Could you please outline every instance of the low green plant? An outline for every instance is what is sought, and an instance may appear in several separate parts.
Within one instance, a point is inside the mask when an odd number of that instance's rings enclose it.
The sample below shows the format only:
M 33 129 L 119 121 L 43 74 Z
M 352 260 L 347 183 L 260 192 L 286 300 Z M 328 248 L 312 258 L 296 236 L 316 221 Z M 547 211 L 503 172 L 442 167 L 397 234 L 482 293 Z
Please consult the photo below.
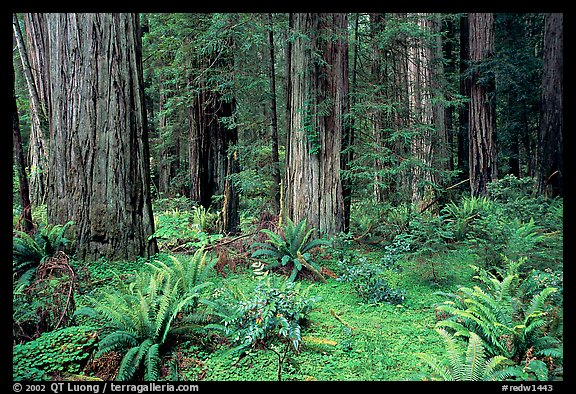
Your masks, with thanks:
M 79 373 L 96 348 L 98 330 L 91 326 L 82 325 L 80 326 L 72 326 L 44 333 L 34 340 L 13 347 L 13 381 L 28 381 L 49 380 L 48 374 L 54 372 L 62 372 Z
M 474 333 L 470 334 L 467 347 L 465 351 L 461 347 L 459 342 L 448 332 L 440 328 L 436 330 L 442 337 L 445 343 L 446 349 L 445 357 L 441 358 L 435 357 L 425 353 L 417 353 L 417 356 L 426 362 L 432 369 L 432 380 L 451 381 L 496 381 L 505 379 L 513 375 L 513 371 L 509 369 L 510 361 L 506 357 L 499 355 L 493 356 L 488 359 L 485 355 L 485 351 L 482 339 Z
M 61 251 L 69 252 L 73 242 L 67 236 L 67 232 L 74 223 L 70 221 L 63 225 L 48 225 L 40 226 L 33 236 L 21 231 L 13 230 L 13 276 L 15 280 L 19 280 L 21 284 L 28 284 L 33 276 L 38 265 L 47 258 L 53 256 L 56 252 Z
M 292 351 L 298 353 L 302 339 L 302 326 L 308 318 L 308 314 L 319 299 L 308 295 L 310 287 L 301 290 L 301 284 L 284 280 L 279 286 L 271 282 L 271 276 L 267 275 L 255 288 L 252 297 L 245 300 L 239 300 L 234 309 L 234 313 L 224 320 L 225 331 L 235 345 L 231 352 L 238 353 L 260 348 L 272 351 L 277 356 L 277 374 L 278 380 L 282 380 L 282 366 L 288 354 Z
M 159 376 L 162 352 L 161 348 L 170 334 L 178 314 L 188 306 L 195 302 L 205 284 L 200 284 L 187 289 L 179 283 L 184 279 L 175 274 L 178 270 L 174 269 L 156 269 L 152 273 L 145 271 L 136 275 L 136 279 L 125 288 L 120 290 L 110 289 L 105 290 L 100 298 L 88 297 L 89 306 L 80 309 L 76 312 L 76 316 L 86 316 L 97 321 L 104 328 L 106 333 L 98 343 L 98 355 L 114 350 L 123 352 L 123 357 L 116 377 L 117 381 L 134 379 L 139 371 L 143 370 L 145 380 L 156 380 Z
M 384 266 L 377 265 L 368 261 L 367 257 L 360 257 L 358 264 L 351 264 L 348 262 L 340 262 L 340 266 L 345 272 L 336 280 L 352 282 L 357 293 L 362 300 L 367 303 L 376 303 L 385 302 L 394 305 L 402 304 L 406 298 L 404 291 L 396 289 L 390 287 L 386 278 L 383 274 L 385 269 Z M 384 262 L 389 262 L 385 259 Z
M 535 356 L 562 359 L 561 343 L 558 339 L 547 335 L 543 329 L 549 322 L 547 301 L 558 289 L 551 287 L 545 288 L 536 294 L 527 302 L 523 302 L 523 295 L 518 292 L 521 280 L 517 269 L 527 260 L 520 259 L 517 261 L 507 260 L 507 272 L 490 273 L 475 266 L 477 273 L 476 277 L 486 288 L 478 286 L 471 287 L 460 286 L 456 293 L 438 293 L 450 299 L 437 306 L 437 310 L 448 314 L 448 318 L 437 323 L 438 327 L 443 327 L 458 335 L 469 337 L 474 334 L 478 335 L 485 343 L 489 355 L 502 355 L 518 363 L 526 357 L 527 353 L 533 351 Z
M 491 209 L 492 202 L 486 197 L 473 197 L 463 197 L 459 203 L 449 202 L 441 211 L 445 222 L 449 224 L 453 232 L 456 241 L 461 241 L 465 239 L 472 222 L 483 214 Z
M 157 260 L 146 264 L 158 273 L 167 272 L 172 279 L 176 279 L 179 287 L 179 293 L 183 295 L 193 295 L 195 300 L 191 305 L 192 308 L 196 307 L 200 292 L 206 287 L 212 283 L 208 281 L 210 275 L 214 272 L 214 267 L 219 260 L 214 255 L 206 251 L 203 247 L 195 251 L 192 256 L 186 258 L 182 257 L 178 258 L 172 255 L 168 256 L 170 261 L 167 263 Z
M 210 228 L 210 224 L 214 215 L 207 210 L 201 207 L 193 207 L 190 211 L 177 209 L 167 210 L 158 214 L 155 219 L 156 231 L 148 239 L 156 239 L 160 248 L 170 250 L 175 250 L 179 248 L 190 249 L 197 249 L 212 244 L 223 237 L 221 234 L 211 234 L 207 232 Z
M 306 218 L 302 219 L 297 225 L 287 217 L 286 223 L 283 227 L 283 236 L 266 229 L 260 231 L 268 236 L 267 242 L 259 242 L 252 244 L 251 248 L 259 248 L 252 253 L 252 257 L 264 257 L 273 260 L 268 264 L 267 269 L 272 269 L 281 266 L 288 266 L 291 268 L 290 281 L 294 281 L 299 273 L 305 268 L 311 271 L 316 275 L 320 275 L 321 267 L 313 261 L 310 252 L 314 247 L 331 244 L 326 240 L 322 239 L 310 239 L 315 229 L 308 227 Z

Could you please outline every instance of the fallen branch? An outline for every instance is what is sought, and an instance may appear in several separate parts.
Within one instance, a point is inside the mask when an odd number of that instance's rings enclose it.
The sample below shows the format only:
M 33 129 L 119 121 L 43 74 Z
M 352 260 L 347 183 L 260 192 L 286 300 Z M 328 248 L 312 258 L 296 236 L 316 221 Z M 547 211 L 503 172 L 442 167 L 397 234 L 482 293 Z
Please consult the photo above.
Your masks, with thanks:
M 306 260 L 298 250 L 297 254 L 297 258 L 300 263 L 311 271 L 322 283 L 326 283 L 326 280 L 322 274 L 316 269 L 306 261 Z
M 422 213 L 432 206 L 433 204 L 437 203 L 440 199 L 441 196 L 438 196 L 427 205 L 419 211 Z M 445 189 L 445 191 L 447 191 L 459 186 L 460 185 L 470 180 L 468 178 L 455 184 Z
M 218 247 L 226 245 L 234 242 L 240 239 L 255 235 L 259 232 L 257 231 L 250 233 L 241 235 L 229 240 L 223 242 L 219 242 L 215 244 L 206 246 L 203 250 L 210 250 L 218 246 Z
M 356 330 L 357 329 L 346 322 L 339 316 L 336 313 L 333 309 L 330 309 L 330 313 L 332 316 L 346 327 L 352 330 Z

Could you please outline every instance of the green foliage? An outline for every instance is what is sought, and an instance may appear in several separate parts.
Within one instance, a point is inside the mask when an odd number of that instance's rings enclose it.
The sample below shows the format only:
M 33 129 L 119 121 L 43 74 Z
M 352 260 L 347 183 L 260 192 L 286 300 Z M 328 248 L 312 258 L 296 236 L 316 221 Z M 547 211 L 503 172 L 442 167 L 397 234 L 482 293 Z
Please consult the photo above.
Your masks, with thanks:
M 469 224 L 474 220 L 481 216 L 490 209 L 491 201 L 486 197 L 463 197 L 458 204 L 452 202 L 447 204 L 442 210 L 445 220 L 450 226 L 453 232 L 456 241 L 460 241 L 464 240 L 469 229 Z
M 546 266 L 555 266 L 562 259 L 563 241 L 563 199 L 546 199 L 542 196 L 534 196 L 533 191 L 533 180 L 529 178 L 518 179 L 513 176 L 509 175 L 488 185 L 491 195 L 491 201 L 483 206 L 473 218 L 466 223 L 465 243 L 475 250 L 488 266 L 502 267 L 503 261 L 502 255 L 515 259 L 530 256 L 530 261 L 535 267 Z M 448 205 L 443 212 L 450 225 L 457 228 L 458 220 L 463 224 L 462 218 L 466 217 L 464 212 L 459 216 L 453 214 L 453 205 Z
M 178 286 L 180 287 L 179 292 L 181 294 L 193 295 L 194 299 L 197 300 L 203 288 L 211 284 L 208 280 L 209 276 L 214 272 L 214 266 L 219 260 L 211 254 L 210 254 L 201 247 L 190 257 L 186 259 L 183 257 L 177 258 L 174 256 L 169 256 L 170 260 L 168 264 L 158 260 L 151 263 L 146 263 L 154 270 L 160 273 L 164 271 L 173 279 L 177 281 Z M 195 301 L 191 306 L 196 307 Z
M 68 322 L 68 307 L 73 308 L 74 304 L 73 292 L 70 291 L 73 285 L 71 275 L 66 274 L 61 276 L 55 276 L 42 280 L 38 281 L 27 287 L 21 286 L 13 290 L 12 317 L 12 333 L 14 341 L 19 342 L 27 341 L 55 328 L 61 323 L 64 325 Z
M 90 326 L 72 326 L 45 333 L 33 341 L 13 346 L 13 381 L 29 381 L 48 380 L 48 374 L 52 372 L 63 372 L 78 373 L 96 348 L 97 330 Z
M 268 276 L 258 284 L 254 290 L 252 298 L 238 302 L 233 315 L 224 320 L 226 331 L 236 347 L 231 350 L 235 353 L 244 351 L 261 346 L 274 352 L 278 358 L 278 379 L 281 380 L 282 364 L 290 351 L 299 352 L 302 339 L 301 333 L 302 327 L 318 298 L 308 296 L 309 288 L 301 290 L 300 283 L 295 284 L 291 281 L 284 281 L 278 286 L 270 282 L 272 277 Z
M 200 267 L 200 254 L 190 266 L 184 266 L 176 259 L 172 267 L 160 264 L 154 268 L 152 273 L 144 272 L 136 275 L 136 279 L 123 289 L 108 289 L 103 291 L 100 298 L 88 297 L 88 302 L 92 305 L 76 311 L 76 315 L 95 319 L 104 327 L 106 334 L 99 342 L 99 355 L 112 350 L 120 351 L 124 353 L 116 378 L 118 380 L 127 380 L 135 378 L 138 371 L 144 368 L 144 380 L 156 380 L 159 376 L 162 352 L 161 348 L 170 333 L 177 315 L 188 306 L 194 304 L 207 283 L 198 283 L 203 276 Z M 186 279 L 186 284 L 180 283 Z
M 391 267 L 387 266 L 391 260 L 391 257 L 381 259 L 380 265 L 369 262 L 366 257 L 360 257 L 358 264 L 353 265 L 348 262 L 341 262 L 340 265 L 344 272 L 337 280 L 352 282 L 357 293 L 364 302 L 371 303 L 377 303 L 384 302 L 396 305 L 403 303 L 405 300 L 405 293 L 401 290 L 391 288 L 388 283 L 386 278 L 383 274 L 385 269 L 393 269 L 394 265 Z M 390 257 L 390 254 L 385 255 Z
M 212 244 L 217 240 L 222 238 L 222 234 L 211 234 L 207 232 L 212 230 L 212 225 L 215 220 L 215 214 L 211 213 L 202 206 L 194 206 L 190 211 L 177 208 L 166 210 L 158 214 L 157 213 L 155 227 L 157 231 L 148 238 L 155 238 L 158 242 L 159 247 L 164 249 L 173 250 L 177 248 L 191 248 L 195 249 Z
M 505 367 L 510 363 L 507 358 L 499 355 L 486 358 L 482 339 L 474 333 L 470 334 L 467 348 L 465 352 L 451 334 L 440 328 L 436 330 L 442 337 L 445 342 L 446 350 L 445 358 L 439 359 L 425 353 L 418 353 L 417 356 L 424 360 L 433 370 L 433 380 L 452 381 L 493 381 L 502 380 L 512 375 L 512 371 Z
M 440 293 L 450 299 L 437 306 L 437 310 L 447 313 L 450 317 L 437 323 L 439 327 L 445 327 L 456 334 L 470 337 L 473 333 L 478 335 L 485 343 L 489 355 L 502 355 L 517 362 L 521 361 L 532 348 L 536 355 L 558 358 L 562 358 L 561 345 L 559 339 L 546 335 L 544 328 L 550 322 L 547 300 L 558 290 L 548 286 L 536 294 L 527 302 L 523 302 L 523 295 L 518 293 L 520 278 L 518 269 L 526 260 L 521 259 L 517 261 L 508 261 L 507 272 L 494 274 L 478 268 L 475 278 L 485 285 L 485 290 L 479 286 L 470 287 L 460 286 L 457 293 Z
M 294 282 L 299 272 L 305 268 L 320 271 L 321 267 L 313 261 L 309 251 L 316 247 L 329 244 L 328 240 L 318 239 L 310 239 L 315 229 L 307 227 L 306 217 L 296 225 L 290 219 L 286 219 L 286 223 L 283 227 L 283 235 L 279 235 L 267 229 L 262 229 L 261 232 L 267 235 L 269 239 L 264 242 L 255 243 L 250 247 L 255 248 L 259 248 L 252 253 L 252 257 L 259 257 L 272 258 L 274 261 L 268 264 L 267 269 L 272 269 L 280 266 L 292 266 L 289 280 Z
M 39 227 L 33 237 L 21 231 L 13 230 L 13 278 L 19 280 L 21 285 L 25 285 L 29 284 L 30 280 L 39 264 L 47 258 L 52 256 L 59 251 L 69 252 L 72 245 L 72 241 L 66 237 L 66 233 L 74 222 L 70 221 L 63 225 L 46 225 Z

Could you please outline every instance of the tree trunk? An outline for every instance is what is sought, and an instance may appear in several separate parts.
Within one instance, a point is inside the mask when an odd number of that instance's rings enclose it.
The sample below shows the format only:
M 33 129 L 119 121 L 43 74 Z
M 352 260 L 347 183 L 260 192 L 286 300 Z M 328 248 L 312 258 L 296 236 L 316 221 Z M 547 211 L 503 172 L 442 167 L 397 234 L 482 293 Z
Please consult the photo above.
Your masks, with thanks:
M 459 127 L 457 137 L 457 168 L 460 174 L 460 178 L 463 180 L 467 178 L 469 174 L 469 166 L 468 161 L 469 149 L 468 134 L 469 112 L 469 102 L 463 102 L 459 108 Z M 470 60 L 469 30 L 468 15 L 464 13 L 460 20 L 460 40 L 459 44 L 460 60 L 459 65 L 460 77 L 459 92 L 462 97 L 470 97 L 470 78 L 467 74 Z
M 482 63 L 489 59 L 494 54 L 494 15 L 490 13 L 472 13 L 468 15 L 469 21 L 470 37 L 469 41 L 471 66 L 473 67 L 470 90 L 469 131 L 469 169 L 471 192 L 472 196 L 488 195 L 487 184 L 497 179 L 496 122 L 495 115 L 495 84 L 494 77 L 491 72 L 480 72 Z
M 47 101 L 46 88 L 46 66 L 43 60 L 46 55 L 46 33 L 42 26 L 42 16 L 37 14 L 25 14 L 25 22 L 29 51 L 26 50 L 19 23 L 14 13 L 13 18 L 13 26 L 26 80 L 30 98 L 30 112 L 31 124 L 29 149 L 30 177 L 30 197 L 32 204 L 39 205 L 44 204 L 46 188 L 47 156 L 45 138 L 48 129 L 48 125 L 46 105 Z
M 411 204 L 424 204 L 426 199 L 433 198 L 428 185 L 434 181 L 431 173 L 433 154 L 433 132 L 434 114 L 432 100 L 432 51 L 428 42 L 421 38 L 415 38 L 408 50 L 409 105 L 411 117 L 411 128 L 413 133 L 411 147 L 412 157 L 418 162 L 412 167 L 411 194 Z M 431 31 L 429 15 L 423 14 L 416 14 L 416 21 L 420 30 L 427 33 Z
M 348 56 L 345 36 L 347 27 L 347 14 L 309 14 L 299 13 L 294 15 L 294 28 L 298 35 L 292 45 L 290 67 L 290 116 L 283 207 L 285 215 L 296 222 L 306 218 L 309 225 L 326 234 L 334 234 L 344 230 L 344 206 L 342 184 L 340 179 L 342 138 L 344 126 L 344 117 L 348 110 Z M 315 61 L 315 53 L 321 55 L 321 61 Z
M 538 170 L 537 179 L 538 193 L 550 196 L 563 196 L 563 59 L 563 14 L 552 13 L 545 16 L 544 44 L 543 50 L 544 54 L 544 66 L 542 80 L 542 91 L 540 123 Z
M 68 14 L 45 14 L 49 50 L 48 62 L 49 66 L 50 164 L 47 200 L 49 222 L 62 224 L 70 220 L 75 222 L 78 258 L 92 260 L 100 258 L 129 260 L 141 256 L 149 256 L 157 252 L 156 242 L 148 238 L 155 232 L 150 194 L 148 135 L 144 98 L 138 16 L 134 14 Z
M 341 171 L 348 170 L 349 163 L 351 163 L 354 157 L 354 146 L 355 134 L 353 118 L 349 116 L 350 110 L 355 104 L 352 100 L 354 92 L 356 88 L 359 40 L 358 36 L 359 28 L 359 14 L 355 14 L 354 33 L 354 44 L 352 64 L 352 80 L 349 89 L 349 98 L 345 98 L 343 103 L 346 112 L 343 129 L 342 143 Z M 349 232 L 350 228 L 352 193 L 352 183 L 349 177 L 342 180 L 342 185 L 344 204 L 344 232 Z M 347 53 L 348 43 L 348 37 L 343 38 L 344 49 Z M 348 74 L 347 68 L 342 71 L 346 74 Z M 347 75 L 344 79 L 348 80 Z
M 12 85 L 13 97 L 11 102 L 12 110 L 13 132 L 13 136 L 14 152 L 16 160 L 17 169 L 19 184 L 20 203 L 22 208 L 23 231 L 27 233 L 32 233 L 34 227 L 32 219 L 31 208 L 29 193 L 29 184 L 25 169 L 25 162 L 20 131 L 18 111 L 16 103 L 16 97 L 14 85 L 14 69 L 12 66 Z
M 386 97 L 386 93 L 394 92 L 394 87 L 391 89 L 384 89 L 378 86 L 389 83 L 387 73 L 385 69 L 386 63 L 386 50 L 380 45 L 380 36 L 383 32 L 385 21 L 384 13 L 371 13 L 369 17 L 370 19 L 370 36 L 372 43 L 372 51 L 370 67 L 372 85 L 377 87 L 373 95 L 377 107 L 381 106 L 395 99 L 391 97 Z M 373 192 L 376 203 L 382 203 L 386 201 L 390 191 L 390 187 L 386 187 L 386 180 L 382 173 L 386 170 L 386 162 L 382 157 L 384 149 L 386 137 L 384 129 L 393 129 L 393 122 L 386 122 L 386 118 L 382 110 L 375 109 L 371 111 L 372 127 L 372 134 L 375 143 Z
M 274 208 L 277 213 L 280 209 L 280 169 L 278 145 L 278 131 L 276 93 L 275 68 L 275 58 L 274 39 L 272 14 L 268 12 L 268 26 L 269 30 L 268 34 L 269 46 L 269 79 L 270 99 L 271 121 L 272 158 L 272 163 L 273 183 L 271 192 L 273 198 Z

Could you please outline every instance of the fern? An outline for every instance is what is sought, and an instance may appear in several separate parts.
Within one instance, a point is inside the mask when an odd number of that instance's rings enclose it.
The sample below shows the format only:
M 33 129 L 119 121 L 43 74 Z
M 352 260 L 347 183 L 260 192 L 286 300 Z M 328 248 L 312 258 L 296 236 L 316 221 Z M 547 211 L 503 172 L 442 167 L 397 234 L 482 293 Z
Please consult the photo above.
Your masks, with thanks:
M 525 260 L 518 261 L 508 261 L 508 268 L 505 276 L 500 279 L 495 275 L 477 268 L 478 275 L 474 277 L 488 286 L 485 290 L 476 285 L 472 288 L 460 286 L 457 294 L 447 293 L 438 293 L 449 299 L 436 307 L 451 317 L 437 323 L 437 327 L 446 329 L 455 334 L 470 337 L 474 334 L 481 338 L 489 355 L 493 356 L 502 355 L 517 362 L 523 359 L 527 351 L 533 347 L 538 352 L 557 354 L 553 349 L 559 346 L 559 341 L 539 341 L 544 335 L 542 329 L 547 323 L 547 315 L 545 311 L 547 301 L 557 290 L 553 288 L 545 288 L 535 295 L 527 306 L 522 301 L 522 294 L 517 294 L 519 287 L 519 280 L 518 269 Z
M 426 362 L 433 369 L 432 379 L 436 380 L 451 381 L 481 381 L 500 380 L 509 363 L 508 358 L 501 356 L 485 357 L 485 350 L 483 342 L 479 336 L 474 333 L 470 333 L 467 347 L 465 352 L 450 333 L 440 328 L 436 328 L 437 332 L 441 335 L 445 343 L 446 349 L 446 359 L 440 359 L 424 353 L 417 353 L 417 356 Z
M 98 355 L 112 350 L 125 351 L 116 378 L 120 380 L 132 379 L 142 369 L 146 380 L 157 380 L 161 358 L 160 350 L 172 330 L 172 324 L 178 313 L 191 304 L 200 295 L 197 291 L 203 284 L 196 283 L 195 292 L 189 292 L 183 287 L 181 273 L 187 272 L 183 265 L 179 271 L 177 266 L 157 265 L 152 272 L 144 272 L 138 275 L 130 285 L 122 290 L 105 290 L 99 298 L 89 297 L 88 301 L 91 306 L 85 307 L 76 311 L 75 316 L 83 316 L 98 321 L 108 333 L 100 341 Z M 203 275 L 197 275 L 194 280 L 198 281 Z M 196 264 L 196 270 L 200 264 Z
M 260 242 L 252 244 L 251 248 L 256 249 L 252 254 L 252 258 L 259 257 L 270 260 L 266 268 L 271 269 L 281 266 L 287 266 L 291 265 L 291 272 L 289 276 L 289 281 L 294 281 L 299 273 L 305 268 L 311 271 L 315 275 L 322 279 L 320 272 L 320 266 L 313 261 L 309 251 L 316 247 L 324 245 L 330 245 L 328 241 L 321 239 L 310 239 L 315 229 L 308 227 L 307 222 L 305 218 L 296 224 L 288 218 L 283 228 L 283 237 L 265 228 L 260 231 L 268 236 L 267 242 Z M 262 271 L 263 267 L 259 267 L 258 273 Z
M 29 284 L 32 276 L 38 266 L 45 259 L 52 256 L 59 251 L 68 252 L 73 242 L 64 236 L 74 222 L 70 221 L 63 225 L 47 225 L 38 229 L 33 237 L 25 232 L 13 230 L 13 276 L 20 279 L 20 284 Z

